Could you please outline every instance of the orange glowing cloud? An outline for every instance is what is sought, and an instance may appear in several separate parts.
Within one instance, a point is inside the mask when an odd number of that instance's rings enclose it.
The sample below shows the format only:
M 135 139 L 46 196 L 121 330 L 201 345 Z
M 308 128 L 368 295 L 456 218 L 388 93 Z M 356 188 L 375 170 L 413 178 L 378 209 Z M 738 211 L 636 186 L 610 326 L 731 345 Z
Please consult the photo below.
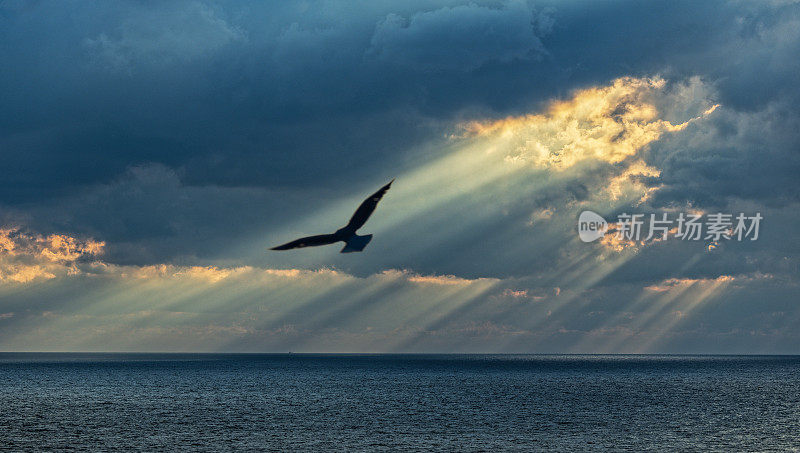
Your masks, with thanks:
M 411 274 L 404 270 L 404 273 L 406 280 L 413 283 L 430 285 L 449 286 L 467 286 L 476 283 L 494 281 L 494 279 L 478 278 L 480 279 L 468 279 L 457 277 L 453 275 L 423 275 Z
M 505 161 L 519 164 L 526 163 L 538 167 L 565 169 L 587 159 L 595 159 L 610 163 L 617 163 L 637 154 L 639 150 L 661 137 L 664 133 L 682 130 L 693 120 L 678 124 L 673 124 L 660 118 L 654 99 L 665 89 L 666 81 L 660 77 L 648 78 L 623 77 L 615 80 L 608 86 L 587 88 L 576 92 L 571 99 L 552 102 L 545 113 L 527 115 L 486 122 L 475 121 L 462 125 L 470 136 L 496 137 L 508 151 Z M 650 174 L 658 170 L 634 168 L 641 174 Z M 704 111 L 703 116 L 712 113 L 718 106 L 716 105 Z
M 52 261 L 74 261 L 85 255 L 99 255 L 103 252 L 104 243 L 92 240 L 80 241 L 75 238 L 64 235 L 55 234 L 42 238 L 37 238 L 37 243 L 41 244 L 41 255 L 46 258 Z
M 77 271 L 76 263 L 83 259 L 92 259 L 103 252 L 104 243 L 90 239 L 83 240 L 64 235 L 56 234 L 45 236 L 22 232 L 15 228 L 0 228 L 0 282 L 27 283 L 39 280 L 49 280 L 55 278 L 59 275 L 74 275 Z
M 646 290 L 654 292 L 667 292 L 676 288 L 685 288 L 697 284 L 718 284 L 732 282 L 738 278 L 730 275 L 722 275 L 718 277 L 711 279 L 672 278 L 664 280 L 659 283 L 645 287 Z

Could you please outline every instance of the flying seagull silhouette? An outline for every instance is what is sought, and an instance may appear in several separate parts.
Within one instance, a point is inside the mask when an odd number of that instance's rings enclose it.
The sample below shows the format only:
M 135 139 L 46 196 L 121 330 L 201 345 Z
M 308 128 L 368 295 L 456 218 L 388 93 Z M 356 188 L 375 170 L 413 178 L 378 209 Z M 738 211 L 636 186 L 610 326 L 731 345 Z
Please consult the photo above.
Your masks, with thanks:
M 340 241 L 344 241 L 345 245 L 339 253 L 361 252 L 372 239 L 372 234 L 361 236 L 357 235 L 356 231 L 364 225 L 377 206 L 379 202 L 392 185 L 394 179 L 376 192 L 363 201 L 351 218 L 347 225 L 341 228 L 332 234 L 327 234 L 304 237 L 279 246 L 273 247 L 269 250 L 289 250 L 291 249 L 332 244 Z

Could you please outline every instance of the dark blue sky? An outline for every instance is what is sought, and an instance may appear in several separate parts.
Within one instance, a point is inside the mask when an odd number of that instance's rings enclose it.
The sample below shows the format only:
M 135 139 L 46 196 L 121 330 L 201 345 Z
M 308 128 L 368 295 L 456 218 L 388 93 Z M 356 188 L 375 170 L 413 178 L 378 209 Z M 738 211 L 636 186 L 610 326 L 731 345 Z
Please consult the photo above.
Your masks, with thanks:
M 122 332 L 128 340 L 111 343 L 113 349 L 281 350 L 420 350 L 797 352 L 798 236 L 800 185 L 800 8 L 795 2 L 636 2 L 632 1 L 362 2 L 43 1 L 1 0 L 0 5 L 0 283 L 0 344 L 7 349 L 99 349 Z M 758 242 L 725 244 L 709 254 L 706 245 L 672 241 L 622 248 L 576 242 L 575 219 L 582 208 L 614 216 L 621 212 L 761 212 L 765 218 Z M 301 235 L 333 231 L 344 223 L 360 200 L 393 177 L 399 178 L 364 231 L 377 234 L 364 254 L 340 255 L 328 248 L 270 255 L 265 248 Z M 192 277 L 211 285 L 192 293 Z M 90 241 L 103 241 L 102 250 L 94 254 Z

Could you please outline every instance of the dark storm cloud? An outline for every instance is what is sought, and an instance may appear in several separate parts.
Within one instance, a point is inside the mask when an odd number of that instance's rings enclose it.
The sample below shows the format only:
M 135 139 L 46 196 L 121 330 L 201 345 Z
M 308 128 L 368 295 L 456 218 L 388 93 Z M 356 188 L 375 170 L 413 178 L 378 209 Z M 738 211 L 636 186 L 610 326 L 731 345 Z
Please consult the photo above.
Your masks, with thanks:
M 713 115 L 703 128 L 692 124 L 684 134 L 675 134 L 652 146 L 647 161 L 662 169 L 662 176 L 650 182 L 661 187 L 654 199 L 654 204 L 690 203 L 696 206 L 724 207 L 733 199 L 753 200 L 772 206 L 800 201 L 800 187 L 797 176 L 800 172 L 800 153 L 797 148 L 800 143 L 800 116 L 796 104 L 785 101 L 774 101 L 757 112 L 740 112 L 724 107 Z
M 659 206 L 686 202 L 717 207 L 732 196 L 775 205 L 796 199 L 798 89 L 792 75 L 798 73 L 798 7 L 790 3 L 671 2 L 443 2 L 439 3 L 329 2 L 286 3 L 118 2 L 89 3 L 4 1 L 0 7 L 0 56 L 7 70 L 0 72 L 0 153 L 0 203 L 9 207 L 3 217 L 17 217 L 44 231 L 68 230 L 109 240 L 112 260 L 153 261 L 191 255 L 213 256 L 229 248 L 221 238 L 243 234 L 251 223 L 261 229 L 277 224 L 269 208 L 312 191 L 321 202 L 304 206 L 307 212 L 337 194 L 370 190 L 374 179 L 386 179 L 427 158 L 414 148 L 439 141 L 457 119 L 495 117 L 535 112 L 551 97 L 566 97 L 575 88 L 606 83 L 617 76 L 661 74 L 678 82 L 699 75 L 723 107 L 711 121 L 711 132 L 692 129 L 653 145 L 646 160 L 664 171 L 649 183 L 665 185 L 653 202 Z M 466 263 L 475 262 L 496 244 L 475 248 L 465 247 L 508 219 L 520 223 L 532 210 L 585 198 L 604 176 L 621 170 L 584 171 L 581 179 L 556 182 L 533 200 L 508 201 L 504 214 L 444 244 Z M 685 121 L 691 112 L 665 111 L 670 122 Z M 434 271 L 439 258 L 431 255 L 422 264 Z M 454 216 L 465 208 L 451 207 Z
M 548 33 L 552 22 L 548 16 L 537 17 L 525 3 L 519 2 L 505 5 L 498 10 L 471 4 L 417 13 L 408 18 L 395 14 L 390 14 L 377 25 L 367 53 L 391 65 L 406 66 L 413 70 L 430 71 L 471 71 L 491 62 L 509 63 L 515 60 L 540 59 L 545 50 L 538 35 Z
M 526 4 L 444 7 L 409 14 L 410 26 L 392 28 L 396 8 L 386 5 L 353 9 L 346 4 L 208 6 L 197 2 L 56 4 L 3 9 L 2 58 L 14 69 L 3 76 L 2 146 L 7 151 L 8 167 L 16 170 L 5 183 L 5 203 L 53 196 L 66 186 L 105 180 L 133 164 L 157 162 L 183 170 L 189 182 L 240 185 L 307 184 L 309 178 L 326 178 L 330 170 L 374 167 L 376 158 L 390 159 L 401 150 L 431 136 L 417 111 L 428 103 L 427 82 L 441 83 L 436 75 L 418 74 L 426 63 L 410 53 L 399 71 L 393 57 L 407 45 L 418 52 L 439 45 L 437 62 L 456 72 L 480 62 L 507 63 L 515 59 L 535 59 L 542 50 L 534 24 L 536 12 Z M 442 110 L 437 103 L 446 100 L 448 116 L 459 103 L 458 89 L 441 94 L 429 109 Z M 378 135 L 363 132 L 376 129 L 386 131 Z M 445 47 L 454 46 L 452 57 Z M 514 25 L 507 34 L 506 23 Z

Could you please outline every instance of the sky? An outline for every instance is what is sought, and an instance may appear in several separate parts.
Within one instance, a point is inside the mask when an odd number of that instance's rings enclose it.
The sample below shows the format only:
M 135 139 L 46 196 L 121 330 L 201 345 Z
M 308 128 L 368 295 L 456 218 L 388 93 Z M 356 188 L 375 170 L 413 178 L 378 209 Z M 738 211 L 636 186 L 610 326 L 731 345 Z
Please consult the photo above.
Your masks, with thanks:
M 663 353 L 800 353 L 800 79 L 800 4 L 792 1 L 487 1 L 236 1 L 0 1 L 0 351 L 44 351 Z M 636 239 L 621 237 L 620 214 L 664 215 L 761 215 L 758 240 Z M 330 233 L 344 225 L 360 202 L 394 177 L 396 181 L 360 233 L 375 236 L 363 253 L 340 254 L 338 245 L 274 253 L 267 249 L 304 235 Z M 598 213 L 611 225 L 605 238 L 585 244 L 578 235 L 578 215 L 586 210 Z

